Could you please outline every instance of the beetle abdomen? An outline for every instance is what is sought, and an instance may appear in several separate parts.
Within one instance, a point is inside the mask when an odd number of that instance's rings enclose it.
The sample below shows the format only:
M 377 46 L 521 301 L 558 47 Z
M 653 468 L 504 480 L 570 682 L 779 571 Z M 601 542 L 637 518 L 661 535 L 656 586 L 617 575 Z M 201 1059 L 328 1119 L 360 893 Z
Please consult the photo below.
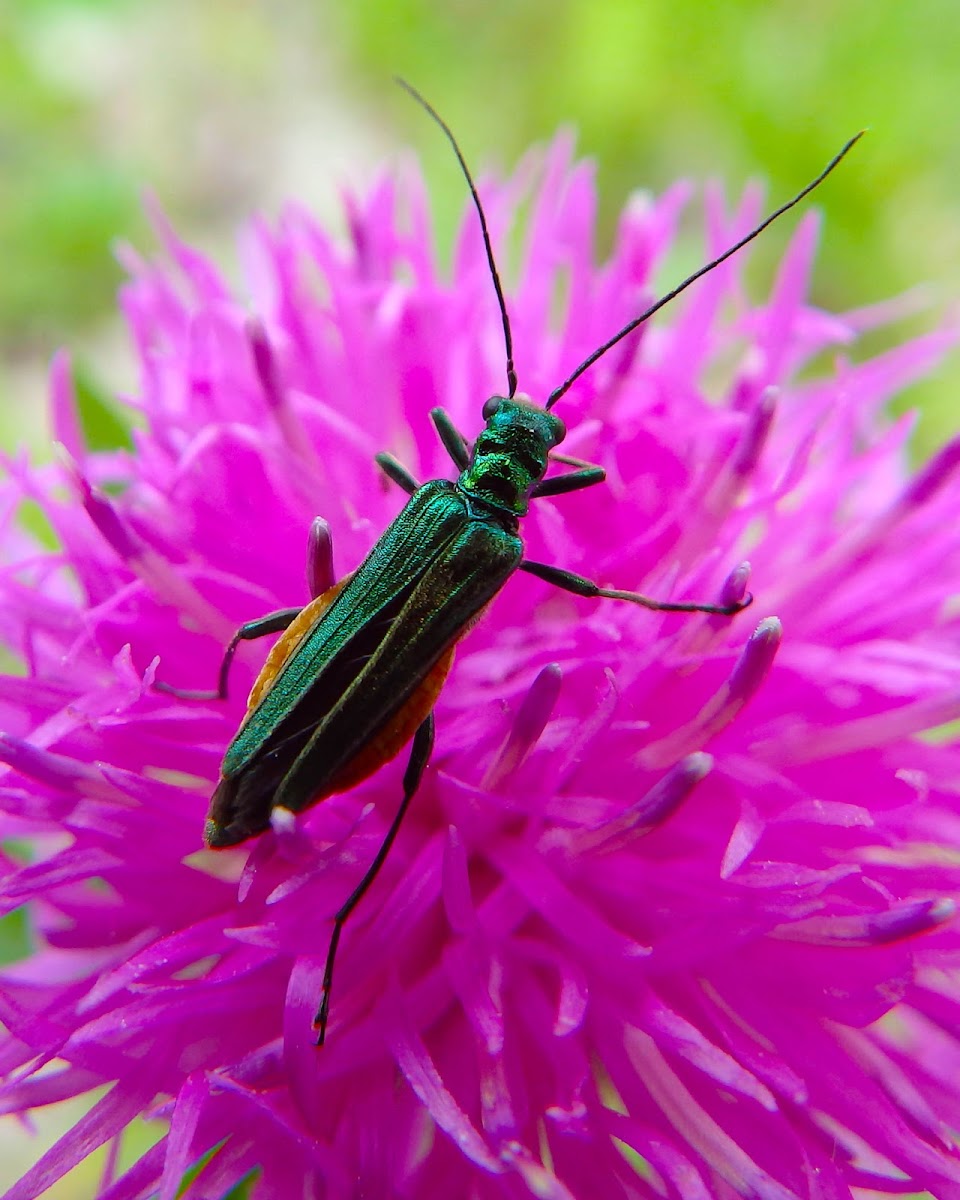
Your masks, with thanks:
M 521 562 L 522 542 L 496 518 L 479 513 L 455 484 L 435 480 L 419 489 L 354 574 L 308 606 L 274 647 L 252 691 L 247 718 L 226 753 L 204 832 L 208 847 L 232 846 L 266 829 L 275 806 L 297 812 L 364 779 L 400 750 L 433 706 L 451 662 L 455 643 L 469 630 L 483 608 Z M 381 572 L 389 561 L 389 588 Z

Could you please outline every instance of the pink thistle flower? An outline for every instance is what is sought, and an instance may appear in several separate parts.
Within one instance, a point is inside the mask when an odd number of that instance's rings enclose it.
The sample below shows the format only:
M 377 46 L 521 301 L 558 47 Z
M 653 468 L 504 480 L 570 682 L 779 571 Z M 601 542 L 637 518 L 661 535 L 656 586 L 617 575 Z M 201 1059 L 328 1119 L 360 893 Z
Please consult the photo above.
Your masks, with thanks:
M 305 600 L 357 564 L 404 499 L 380 480 L 372 455 L 389 448 L 422 479 L 451 474 L 427 413 L 441 403 L 470 437 L 503 375 L 499 324 L 473 213 L 467 214 L 450 282 L 435 267 L 421 185 L 413 178 L 349 203 L 346 247 L 293 207 L 276 228 L 256 222 L 244 240 L 245 302 L 161 223 L 171 266 L 159 269 L 128 254 L 123 304 L 141 359 L 133 452 L 91 453 L 83 445 L 65 360 L 53 365 L 53 422 L 68 468 L 11 461 L 3 489 L 2 635 L 25 669 L 3 679 L 0 750 L 5 909 L 31 902 L 36 951 L 2 973 L 2 1111 L 19 1114 L 105 1086 L 92 1108 L 6 1195 L 33 1198 L 99 1145 L 111 1145 L 101 1198 L 173 1197 L 188 1166 L 218 1146 L 187 1194 L 214 1200 L 256 1168 L 261 1197 L 811 1197 L 920 1191 L 960 1199 L 960 992 L 951 898 L 960 883 L 960 755 L 936 730 L 959 717 L 960 440 L 912 475 L 906 453 L 911 421 L 887 416 L 889 398 L 934 366 L 955 335 L 940 330 L 859 364 L 842 353 L 890 310 L 830 316 L 806 302 L 817 216 L 802 219 L 766 305 L 752 307 L 740 289 L 741 258 L 721 266 L 663 318 L 600 361 L 561 401 L 570 452 L 606 467 L 608 485 L 534 504 L 523 529 L 530 555 L 617 587 L 704 601 L 742 597 L 750 557 L 755 606 L 733 618 L 671 615 L 574 597 L 517 575 L 464 644 L 438 704 L 436 754 L 384 870 L 343 935 L 328 1044 L 317 1052 L 310 1031 L 332 916 L 370 861 L 398 804 L 404 759 L 241 848 L 216 854 L 200 848 L 208 795 L 264 650 L 241 646 L 228 703 L 189 703 L 154 691 L 154 679 L 199 689 L 214 684 L 224 642 L 243 620 Z M 558 140 L 541 168 L 484 194 L 501 245 L 520 199 L 533 206 L 512 309 L 521 387 L 538 398 L 647 301 L 686 193 L 628 206 L 608 263 L 594 266 L 592 173 Z M 168 1121 L 168 1132 L 126 1172 L 113 1167 L 124 1128 L 142 1113 Z M 710 195 L 708 252 L 723 249 L 759 215 L 753 191 L 731 218 Z M 17 523 L 22 500 L 40 504 L 62 548 L 44 550 Z

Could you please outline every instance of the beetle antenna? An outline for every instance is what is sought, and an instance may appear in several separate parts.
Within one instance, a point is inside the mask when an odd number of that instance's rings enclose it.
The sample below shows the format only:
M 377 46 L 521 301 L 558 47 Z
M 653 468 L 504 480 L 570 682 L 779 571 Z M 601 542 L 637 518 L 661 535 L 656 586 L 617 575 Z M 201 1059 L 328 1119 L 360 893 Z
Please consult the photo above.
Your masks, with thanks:
M 402 88 L 420 105 L 442 130 L 454 151 L 466 181 L 479 218 L 486 255 L 495 290 L 501 318 L 504 340 L 508 389 L 508 397 L 512 399 L 517 389 L 517 379 L 513 356 L 513 344 L 511 328 L 502 287 L 494 256 L 485 214 L 472 176 L 454 134 L 444 120 L 418 90 L 401 77 L 395 77 L 395 82 Z
M 861 130 L 849 140 L 818 175 L 791 199 L 769 215 L 746 235 L 718 256 L 700 268 L 663 296 L 637 317 L 628 323 L 587 357 L 549 396 L 544 406 L 548 411 L 582 374 L 621 340 L 678 296 L 697 280 L 721 264 L 758 236 L 769 226 L 820 185 L 837 166 L 867 130 Z

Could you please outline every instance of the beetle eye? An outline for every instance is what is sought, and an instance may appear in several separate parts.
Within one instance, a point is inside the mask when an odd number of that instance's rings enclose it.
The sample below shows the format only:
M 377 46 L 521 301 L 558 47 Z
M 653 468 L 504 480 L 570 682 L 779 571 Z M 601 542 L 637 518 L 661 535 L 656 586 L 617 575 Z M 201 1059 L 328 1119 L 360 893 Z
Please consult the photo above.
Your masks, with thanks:
M 486 421 L 490 420 L 496 412 L 500 405 L 502 397 L 496 396 L 492 396 L 484 402 L 482 410 L 482 418 Z

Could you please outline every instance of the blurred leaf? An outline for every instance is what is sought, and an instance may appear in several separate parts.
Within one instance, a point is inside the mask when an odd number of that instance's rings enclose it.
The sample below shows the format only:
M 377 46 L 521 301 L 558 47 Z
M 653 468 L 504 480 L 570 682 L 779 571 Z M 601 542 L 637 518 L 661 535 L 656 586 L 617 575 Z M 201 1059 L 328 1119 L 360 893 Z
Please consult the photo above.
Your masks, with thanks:
M 0 918 L 0 966 L 21 960 L 29 954 L 31 947 L 26 909 L 18 908 Z
M 91 371 L 83 365 L 75 365 L 73 372 L 73 382 L 81 428 L 85 444 L 92 451 L 108 451 L 122 448 L 131 449 L 133 444 L 129 425 L 124 419 L 124 414 L 117 406 L 107 391 L 100 385 Z
M 189 1167 L 184 1174 L 178 1187 L 176 1195 L 178 1200 L 187 1194 L 189 1188 L 205 1168 L 229 1141 L 229 1137 L 225 1137 L 206 1152 Z
M 254 1196 L 253 1188 L 261 1174 L 260 1168 L 255 1168 L 250 1171 L 232 1188 L 223 1196 L 222 1200 L 249 1200 Z

